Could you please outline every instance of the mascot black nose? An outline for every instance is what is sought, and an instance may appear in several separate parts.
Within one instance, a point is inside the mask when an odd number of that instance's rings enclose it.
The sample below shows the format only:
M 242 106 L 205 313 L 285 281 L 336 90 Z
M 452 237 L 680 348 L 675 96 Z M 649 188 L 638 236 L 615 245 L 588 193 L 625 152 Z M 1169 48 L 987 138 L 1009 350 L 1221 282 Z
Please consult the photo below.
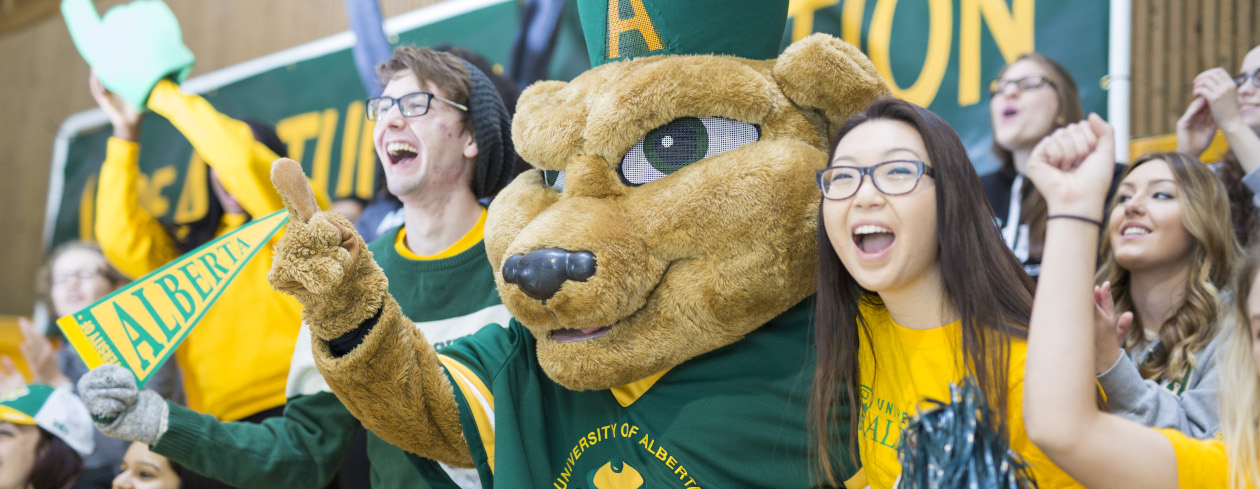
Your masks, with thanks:
M 595 274 L 596 262 L 593 252 L 585 251 L 571 251 L 554 248 L 544 248 L 525 254 L 512 255 L 505 262 L 502 272 L 505 282 L 518 285 L 529 297 L 544 301 L 551 298 L 558 291 L 565 281 L 571 280 L 583 282 Z

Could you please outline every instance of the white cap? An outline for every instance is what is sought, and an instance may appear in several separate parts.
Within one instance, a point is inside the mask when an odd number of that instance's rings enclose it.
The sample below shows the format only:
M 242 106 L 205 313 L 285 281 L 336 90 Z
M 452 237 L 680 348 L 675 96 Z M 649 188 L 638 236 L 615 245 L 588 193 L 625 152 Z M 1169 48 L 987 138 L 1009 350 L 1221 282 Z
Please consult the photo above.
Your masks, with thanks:
M 54 388 L 41 384 L 32 384 L 6 393 L 0 396 L 0 420 L 17 424 L 36 425 L 56 436 L 81 455 L 85 457 L 94 451 L 94 428 L 88 410 L 81 400 L 67 388 Z

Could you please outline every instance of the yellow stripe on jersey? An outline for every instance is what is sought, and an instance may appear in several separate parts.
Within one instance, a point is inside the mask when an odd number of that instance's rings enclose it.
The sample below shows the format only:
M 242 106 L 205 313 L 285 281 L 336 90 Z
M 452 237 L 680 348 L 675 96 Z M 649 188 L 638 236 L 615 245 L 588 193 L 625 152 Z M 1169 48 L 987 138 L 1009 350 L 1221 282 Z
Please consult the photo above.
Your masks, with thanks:
M 479 433 L 491 472 L 493 475 L 495 458 L 494 445 L 494 399 L 490 391 L 481 380 L 466 366 L 447 356 L 439 354 L 438 358 L 457 385 L 471 411 Z
M 618 387 L 612 388 L 611 392 L 622 407 L 628 407 L 651 388 L 670 369 L 666 369 L 660 372 L 643 379 Z

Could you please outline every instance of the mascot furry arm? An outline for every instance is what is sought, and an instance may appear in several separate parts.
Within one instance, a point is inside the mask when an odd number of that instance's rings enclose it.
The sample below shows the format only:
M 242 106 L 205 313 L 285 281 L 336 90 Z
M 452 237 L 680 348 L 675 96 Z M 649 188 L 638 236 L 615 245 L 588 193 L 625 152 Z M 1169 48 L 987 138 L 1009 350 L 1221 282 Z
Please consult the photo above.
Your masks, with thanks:
M 320 211 L 299 163 L 284 157 L 273 164 L 272 179 L 291 216 L 285 235 L 275 247 L 275 259 L 268 279 L 277 290 L 293 294 L 304 307 L 303 319 L 310 327 L 316 356 L 340 364 L 342 371 L 363 372 L 363 378 L 330 375 L 327 380 L 336 393 L 357 389 L 393 389 L 379 395 L 393 404 L 390 409 L 380 409 L 380 404 L 364 405 L 363 398 L 341 398 L 347 408 L 369 428 L 390 427 L 382 432 L 395 435 L 387 440 L 405 450 L 455 466 L 472 467 L 472 458 L 462 433 L 453 390 L 433 348 L 389 295 L 387 278 L 348 219 L 332 211 Z M 412 356 L 389 356 L 347 355 L 341 358 L 330 350 L 347 341 L 354 343 L 389 341 Z M 382 372 L 393 372 L 393 379 L 375 378 Z M 384 330 L 384 334 L 367 334 L 372 330 Z

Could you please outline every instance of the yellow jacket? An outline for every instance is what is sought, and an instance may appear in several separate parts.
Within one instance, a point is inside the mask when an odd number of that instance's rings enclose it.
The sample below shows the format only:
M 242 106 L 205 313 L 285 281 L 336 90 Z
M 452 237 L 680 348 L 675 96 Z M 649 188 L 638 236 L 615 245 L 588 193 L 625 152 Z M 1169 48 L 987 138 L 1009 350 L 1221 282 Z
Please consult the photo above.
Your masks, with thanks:
M 273 291 L 265 278 L 273 260 L 271 248 L 283 233 L 277 233 L 266 249 L 261 251 L 244 267 L 176 352 L 191 408 L 229 422 L 284 404 L 288 370 L 299 328 L 301 307 L 293 298 Z M 153 90 L 147 106 L 170 121 L 191 143 L 197 153 L 215 171 L 225 188 L 251 216 L 260 217 L 283 207 L 269 180 L 269 165 L 279 156 L 255 140 L 247 124 L 220 114 L 201 96 L 183 94 L 172 81 L 161 81 Z M 138 202 L 138 144 L 111 137 L 100 173 L 96 202 L 95 234 L 108 261 L 125 274 L 137 278 L 180 256 L 171 236 L 158 220 L 142 209 Z M 242 215 L 225 215 L 215 235 L 221 235 L 244 223 Z M 316 189 L 317 198 L 326 209 L 328 199 L 321 189 Z

